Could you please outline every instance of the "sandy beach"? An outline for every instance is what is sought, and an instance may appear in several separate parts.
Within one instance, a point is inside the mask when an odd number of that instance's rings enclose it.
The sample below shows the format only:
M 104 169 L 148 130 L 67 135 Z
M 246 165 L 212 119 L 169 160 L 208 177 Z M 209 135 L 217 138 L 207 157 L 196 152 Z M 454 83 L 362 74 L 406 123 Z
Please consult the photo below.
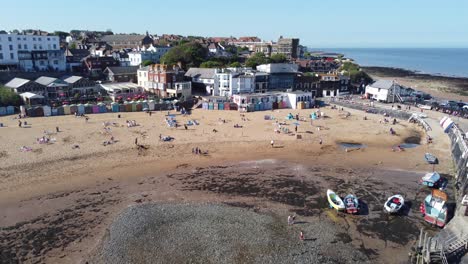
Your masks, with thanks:
M 318 220 L 323 222 L 333 236 L 319 235 L 313 247 L 332 241 L 349 244 L 344 250 L 360 250 L 359 257 L 347 259 L 350 264 L 365 261 L 384 263 L 400 263 L 406 259 L 419 228 L 425 224 L 417 212 L 420 199 L 426 194 L 417 183 L 418 178 L 433 168 L 424 162 L 423 155 L 429 151 L 439 157 L 438 172 L 450 176 L 449 140 L 442 133 L 436 132 L 434 144 L 426 144 L 424 131 L 414 125 L 401 120 L 395 125 L 381 123 L 382 116 L 369 115 L 363 121 L 364 113 L 346 109 L 342 111 L 328 107 L 321 109 L 327 117 L 311 122 L 308 116 L 317 109 L 297 110 L 288 109 L 240 114 L 235 111 L 217 111 L 195 110 L 189 117 L 173 113 L 180 125 L 195 119 L 200 125 L 168 127 L 165 121 L 167 112 L 155 112 L 150 116 L 145 113 L 122 113 L 119 119 L 115 113 L 90 115 L 88 122 L 84 118 L 69 116 L 23 119 L 29 124 L 20 128 L 13 116 L 0 118 L 5 127 L 0 128 L 1 147 L 0 152 L 0 247 L 4 253 L 1 261 L 12 259 L 27 263 L 41 262 L 52 263 L 84 263 L 90 260 L 107 263 L 99 250 L 106 247 L 106 235 L 115 218 L 129 207 L 142 204 L 173 204 L 192 203 L 195 216 L 198 204 L 208 204 L 215 214 L 224 212 L 217 205 L 243 209 L 246 215 L 261 214 L 260 219 L 270 222 L 294 212 L 311 225 L 302 227 L 311 233 Z M 323 201 L 327 188 L 334 188 L 344 195 L 351 190 L 369 204 L 368 214 L 361 216 L 345 216 L 328 209 Z M 406 194 L 414 201 L 408 215 L 389 220 L 382 212 L 381 204 L 390 193 L 399 191 Z M 407 233 L 391 238 L 378 227 L 382 225 L 392 228 L 389 221 L 395 224 L 395 230 L 406 223 L 410 228 Z M 320 247 L 319 253 L 323 262 L 339 262 L 327 247 Z M 297 236 L 296 231 L 280 231 L 273 236 L 286 243 Z M 421 144 L 401 152 L 393 152 L 391 147 L 405 142 Z M 282 123 L 291 133 L 275 133 L 276 121 Z M 284 120 L 288 113 L 297 114 L 305 121 Z M 357 149 L 342 147 L 339 143 L 356 143 L 364 145 Z M 49 144 L 38 144 L 37 139 L 46 135 L 50 140 Z M 170 142 L 162 142 L 159 135 L 174 137 Z M 191 150 L 199 147 L 205 154 L 196 156 Z M 126 120 L 135 120 L 138 126 L 127 127 Z M 390 126 L 397 131 L 397 136 L 390 136 Z M 104 146 L 112 136 L 116 142 Z M 275 120 L 264 120 L 266 115 Z M 299 130 L 295 134 L 295 121 Z M 205 259 L 205 255 L 192 258 Z

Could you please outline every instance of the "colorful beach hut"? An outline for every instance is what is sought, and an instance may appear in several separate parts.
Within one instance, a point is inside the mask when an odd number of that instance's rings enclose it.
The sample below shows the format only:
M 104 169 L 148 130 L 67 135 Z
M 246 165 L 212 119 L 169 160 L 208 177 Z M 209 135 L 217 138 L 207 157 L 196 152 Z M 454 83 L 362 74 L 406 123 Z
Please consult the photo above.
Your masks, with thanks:
M 135 102 L 135 107 L 136 105 L 135 111 L 139 112 L 143 110 L 143 103 L 139 101 L 140 102 Z
M 64 115 L 65 114 L 63 106 L 58 107 L 56 108 L 57 110 L 57 115 Z
M 85 114 L 92 114 L 93 112 L 93 106 L 90 104 L 88 103 L 84 105 L 85 109 Z
M 112 102 L 111 105 L 111 111 L 114 112 L 119 112 L 119 104 L 115 102 Z
M 120 104 L 118 105 L 119 107 L 119 112 L 125 112 L 126 110 L 126 108 L 124 104 Z
M 71 113 L 71 109 L 70 105 L 63 105 L 64 115 L 70 115 Z
M 149 107 L 148 101 L 145 100 L 141 102 L 142 106 L 142 109 L 145 109 L 150 110 Z
M 52 108 L 51 112 L 52 116 L 57 116 L 58 114 L 57 108 Z
M 33 108 L 34 116 L 35 117 L 40 117 L 44 116 L 44 111 L 42 107 L 40 106 L 35 107 Z
M 52 115 L 51 111 L 51 107 L 46 105 L 47 106 L 44 106 L 42 107 L 44 116 L 47 117 Z
M 78 112 L 78 108 L 77 105 L 73 104 L 71 105 L 70 106 L 70 114 L 74 114 L 73 115 Z
M 77 112 L 79 115 L 84 114 L 85 114 L 85 106 L 82 104 L 78 104 L 77 107 Z
M 14 107 L 12 106 L 8 106 L 7 105 L 6 110 L 7 115 L 13 115 L 15 111 L 14 112 Z
M 154 100 L 150 100 L 149 102 L 148 100 L 148 107 L 150 111 L 156 110 L 155 109 L 155 101 Z
M 132 112 L 132 104 L 130 102 L 126 102 L 124 103 L 125 107 L 125 112 Z
M 0 107 L 0 116 L 6 115 L 7 114 L 6 107 Z
M 106 113 L 108 111 L 107 106 L 106 104 L 101 102 L 101 103 L 98 104 L 99 109 L 99 113 Z
M 97 114 L 100 113 L 99 106 L 97 105 L 92 105 L 92 112 L 93 114 Z

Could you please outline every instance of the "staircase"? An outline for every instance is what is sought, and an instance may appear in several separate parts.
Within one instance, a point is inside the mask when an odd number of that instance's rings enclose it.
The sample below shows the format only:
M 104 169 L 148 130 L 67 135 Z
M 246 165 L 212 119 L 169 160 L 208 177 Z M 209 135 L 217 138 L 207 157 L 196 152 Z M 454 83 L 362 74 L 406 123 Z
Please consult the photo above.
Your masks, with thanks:
M 400 95 L 400 94 L 397 93 L 396 96 L 398 100 L 400 103 L 404 103 L 404 101 Z
M 191 108 L 192 110 L 195 109 L 199 108 L 202 104 L 203 102 L 204 101 L 199 99 L 197 103 Z

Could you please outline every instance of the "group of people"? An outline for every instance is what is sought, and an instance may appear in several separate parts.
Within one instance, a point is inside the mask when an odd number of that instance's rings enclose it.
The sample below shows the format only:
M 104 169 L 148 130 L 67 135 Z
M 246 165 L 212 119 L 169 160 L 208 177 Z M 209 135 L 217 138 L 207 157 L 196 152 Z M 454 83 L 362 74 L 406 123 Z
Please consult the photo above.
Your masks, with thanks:
M 131 128 L 129 127 L 134 127 L 138 125 L 135 120 L 126 120 L 127 127 Z
M 205 154 L 208 152 L 202 152 L 202 150 L 198 147 L 194 147 L 196 148 L 192 148 L 192 154 L 199 155 Z

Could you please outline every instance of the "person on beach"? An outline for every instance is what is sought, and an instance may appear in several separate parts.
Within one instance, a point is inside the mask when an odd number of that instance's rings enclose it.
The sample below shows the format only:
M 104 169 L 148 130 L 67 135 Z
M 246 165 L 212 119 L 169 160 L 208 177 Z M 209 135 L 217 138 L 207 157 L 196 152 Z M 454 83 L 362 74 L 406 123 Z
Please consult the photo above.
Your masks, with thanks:
M 305 239 L 304 234 L 301 230 L 299 236 L 299 237 L 301 241 L 304 241 Z
M 135 143 L 134 141 L 135 145 L 138 145 L 138 138 L 135 138 Z
M 321 138 L 320 138 L 319 143 L 321 146 L 323 142 Z
M 274 148 L 274 140 L 270 140 L 272 141 L 270 143 L 272 148 Z
M 162 134 L 159 134 L 159 140 L 163 139 L 162 138 Z
M 288 225 L 292 225 L 293 224 L 292 221 L 292 216 L 288 215 Z
M 56 132 L 59 133 L 60 131 L 59 127 L 57 125 L 56 130 Z
M 296 134 L 298 130 L 298 126 L 296 124 L 295 129 Z
M 21 129 L 22 126 L 22 124 L 21 120 L 18 120 L 18 125 Z

